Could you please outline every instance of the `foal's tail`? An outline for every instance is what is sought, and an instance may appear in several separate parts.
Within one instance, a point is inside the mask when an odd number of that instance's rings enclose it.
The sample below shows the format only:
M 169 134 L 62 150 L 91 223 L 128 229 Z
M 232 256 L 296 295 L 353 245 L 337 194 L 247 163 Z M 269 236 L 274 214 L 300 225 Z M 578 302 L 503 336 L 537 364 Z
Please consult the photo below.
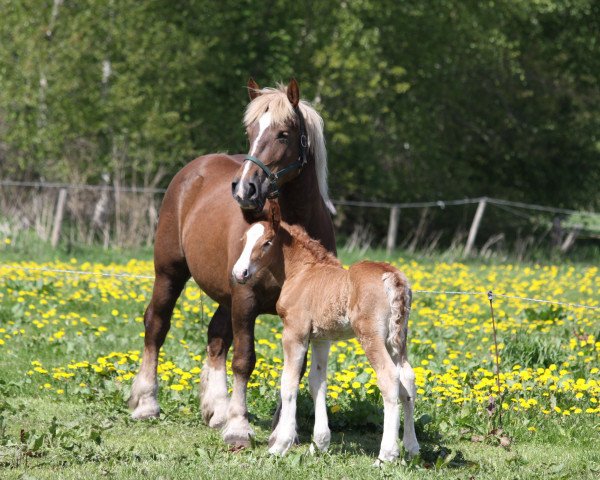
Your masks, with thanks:
M 407 351 L 406 347 L 408 326 L 408 318 L 410 313 L 412 297 L 412 292 L 407 279 L 404 274 L 399 271 L 393 272 L 386 272 L 382 277 L 386 294 L 390 305 L 391 313 L 389 320 L 388 329 L 387 343 L 392 349 L 393 356 L 398 357 L 402 361 L 407 360 Z

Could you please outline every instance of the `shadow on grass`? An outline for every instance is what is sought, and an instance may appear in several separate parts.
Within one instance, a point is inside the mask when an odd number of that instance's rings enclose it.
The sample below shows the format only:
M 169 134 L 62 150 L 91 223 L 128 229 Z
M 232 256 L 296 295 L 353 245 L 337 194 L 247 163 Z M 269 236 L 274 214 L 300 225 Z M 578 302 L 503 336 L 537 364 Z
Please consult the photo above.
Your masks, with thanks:
M 329 423 L 332 433 L 330 453 L 352 456 L 365 455 L 376 459 L 379 452 L 383 429 L 383 414 L 381 406 L 368 400 L 355 400 L 335 413 L 329 412 Z M 429 415 L 424 414 L 415 421 L 415 428 L 421 449 L 420 453 L 417 457 L 410 459 L 405 451 L 401 451 L 401 461 L 408 466 L 417 469 L 437 469 L 445 468 L 474 470 L 478 468 L 478 464 L 466 458 L 461 450 L 451 448 L 448 441 L 442 434 Z M 298 396 L 298 411 L 297 415 L 299 443 L 306 446 L 311 443 L 314 415 L 312 400 L 306 391 Z M 252 419 L 254 425 L 270 433 L 273 417 L 261 415 Z M 257 441 L 257 445 L 267 445 L 267 440 Z M 400 439 L 403 433 L 400 429 Z

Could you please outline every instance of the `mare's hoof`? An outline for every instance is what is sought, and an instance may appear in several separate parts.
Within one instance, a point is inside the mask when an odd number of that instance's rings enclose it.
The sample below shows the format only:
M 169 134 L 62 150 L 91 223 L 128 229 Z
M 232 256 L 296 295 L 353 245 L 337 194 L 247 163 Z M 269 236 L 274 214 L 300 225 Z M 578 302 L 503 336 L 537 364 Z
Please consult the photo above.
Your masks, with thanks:
M 249 447 L 251 444 L 251 438 L 253 438 L 255 434 L 246 417 L 237 416 L 233 418 L 230 418 L 224 427 L 222 432 L 223 440 L 230 445 L 240 447 Z
M 220 429 L 224 427 L 227 421 L 227 409 L 221 409 L 218 411 L 212 408 L 205 404 L 202 409 L 202 417 L 205 424 L 214 429 Z
M 141 420 L 153 418 L 160 418 L 160 408 L 157 406 L 145 405 L 140 405 L 131 413 L 131 418 L 135 420 Z
M 236 434 L 237 433 L 224 433 L 223 438 L 224 442 L 234 447 L 240 447 L 245 448 L 250 447 L 251 443 L 250 437 L 251 438 L 250 434 L 246 433 L 245 435 L 240 433 Z
M 227 419 L 226 416 L 221 416 L 213 414 L 207 423 L 210 428 L 216 429 L 220 429 L 224 427 L 226 423 Z

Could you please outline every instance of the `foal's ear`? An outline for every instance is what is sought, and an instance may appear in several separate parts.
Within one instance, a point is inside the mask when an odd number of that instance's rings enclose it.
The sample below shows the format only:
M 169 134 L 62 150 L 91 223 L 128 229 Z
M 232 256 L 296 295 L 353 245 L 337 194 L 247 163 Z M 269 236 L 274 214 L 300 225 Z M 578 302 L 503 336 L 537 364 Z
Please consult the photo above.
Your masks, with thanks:
M 292 78 L 289 83 L 287 89 L 287 96 L 293 107 L 296 108 L 298 105 L 300 98 L 299 87 L 297 82 L 295 78 Z
M 278 201 L 270 200 L 270 221 L 273 229 L 277 234 L 280 224 L 281 220 L 281 216 L 280 207 Z
M 259 86 L 256 82 L 252 77 L 250 77 L 247 84 L 248 91 L 249 97 L 251 101 L 255 99 L 257 97 L 261 95 L 260 88 Z

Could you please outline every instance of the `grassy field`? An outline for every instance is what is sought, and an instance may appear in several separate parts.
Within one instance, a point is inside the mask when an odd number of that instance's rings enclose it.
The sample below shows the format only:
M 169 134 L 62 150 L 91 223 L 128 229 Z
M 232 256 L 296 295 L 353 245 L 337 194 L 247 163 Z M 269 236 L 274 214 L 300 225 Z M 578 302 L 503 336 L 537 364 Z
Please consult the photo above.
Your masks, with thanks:
M 312 408 L 304 380 L 299 401 L 300 444 L 282 459 L 268 456 L 266 445 L 282 364 L 278 317 L 262 316 L 257 321 L 257 363 L 249 389 L 249 407 L 257 435 L 254 448 L 233 452 L 200 420 L 197 385 L 204 358 L 206 328 L 215 304 L 190 282 L 178 303 L 159 367 L 162 419 L 139 423 L 130 420 L 124 401 L 139 365 L 143 340 L 142 316 L 152 288 L 152 280 L 27 271 L 19 267 L 48 268 L 137 275 L 153 274 L 147 250 L 136 260 L 126 260 L 127 254 L 117 253 L 118 263 L 110 263 L 111 251 L 95 257 L 98 263 L 85 263 L 86 252 L 71 252 L 76 258 L 33 263 L 8 244 L 0 246 L 0 478 L 6 478 L 234 478 L 499 478 L 597 478 L 600 474 L 600 311 L 497 298 L 494 302 L 500 348 L 501 392 L 497 392 L 493 360 L 493 334 L 487 296 L 473 296 L 415 293 L 410 330 L 410 358 L 417 375 L 418 393 L 416 406 L 417 434 L 422 446 L 422 456 L 375 469 L 371 466 L 378 452 L 383 410 L 374 375 L 356 341 L 339 342 L 331 349 L 328 402 L 333 438 L 329 453 L 312 456 L 309 451 Z M 457 263 L 396 257 L 392 261 L 406 272 L 415 290 L 453 290 L 501 293 L 593 305 L 600 305 L 600 278 L 597 267 L 582 265 L 536 265 Z

